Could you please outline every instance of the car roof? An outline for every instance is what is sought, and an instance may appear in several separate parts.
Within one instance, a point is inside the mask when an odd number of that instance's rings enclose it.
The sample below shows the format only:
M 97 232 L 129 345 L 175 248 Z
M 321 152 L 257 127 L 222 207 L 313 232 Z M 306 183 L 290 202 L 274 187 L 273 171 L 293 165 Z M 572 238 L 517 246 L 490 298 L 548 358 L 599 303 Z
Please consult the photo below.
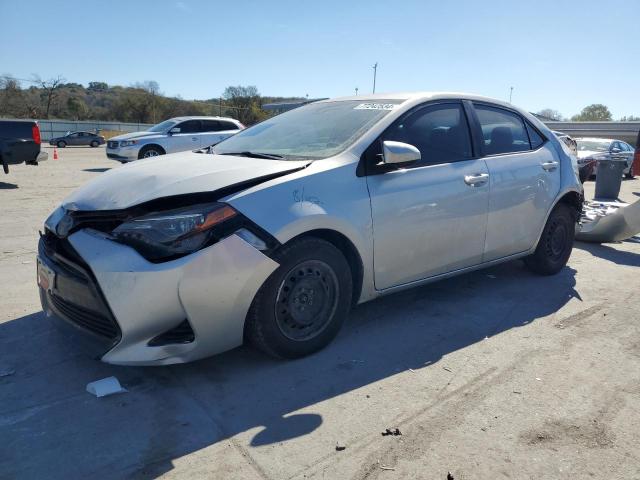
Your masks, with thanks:
M 179 121 L 194 120 L 223 120 L 227 121 L 238 122 L 238 120 L 229 117 L 211 116 L 184 116 L 180 117 L 175 117 L 167 120 Z
M 389 100 L 405 102 L 406 101 L 421 101 L 445 99 L 465 99 L 479 101 L 483 101 L 513 109 L 517 109 L 515 106 L 507 102 L 488 97 L 475 94 L 460 92 L 430 91 L 423 91 L 421 92 L 401 92 L 379 93 L 367 95 L 360 95 L 334 98 L 320 101 L 317 103 L 325 103 L 339 101 L 362 101 L 366 102 L 380 100 Z

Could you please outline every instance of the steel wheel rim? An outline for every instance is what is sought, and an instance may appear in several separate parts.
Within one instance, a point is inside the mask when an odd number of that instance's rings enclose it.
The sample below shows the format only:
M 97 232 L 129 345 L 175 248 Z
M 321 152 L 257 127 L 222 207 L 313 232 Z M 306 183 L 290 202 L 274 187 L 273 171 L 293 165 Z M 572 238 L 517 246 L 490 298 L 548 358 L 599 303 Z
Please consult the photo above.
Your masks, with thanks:
M 557 223 L 553 229 L 550 236 L 549 243 L 549 252 L 553 259 L 557 259 L 561 257 L 564 252 L 566 248 L 566 242 L 568 235 L 566 227 L 561 223 Z
M 318 260 L 308 260 L 297 265 L 288 272 L 278 288 L 275 306 L 275 318 L 279 329 L 284 336 L 291 340 L 298 341 L 306 341 L 316 337 L 326 329 L 334 315 L 338 305 L 338 282 L 336 274 L 328 264 Z

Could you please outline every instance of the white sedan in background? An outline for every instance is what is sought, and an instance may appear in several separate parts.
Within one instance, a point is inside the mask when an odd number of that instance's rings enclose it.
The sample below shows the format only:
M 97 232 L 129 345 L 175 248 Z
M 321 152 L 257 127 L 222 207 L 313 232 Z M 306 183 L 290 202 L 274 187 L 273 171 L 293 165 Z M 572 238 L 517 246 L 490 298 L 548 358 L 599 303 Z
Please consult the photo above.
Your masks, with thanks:
M 162 122 L 145 131 L 124 134 L 111 138 L 107 143 L 106 153 L 108 158 L 117 160 L 124 163 L 143 158 L 153 157 L 166 154 L 199 149 L 213 145 L 227 138 L 244 129 L 244 125 L 237 120 L 225 117 L 177 117 Z

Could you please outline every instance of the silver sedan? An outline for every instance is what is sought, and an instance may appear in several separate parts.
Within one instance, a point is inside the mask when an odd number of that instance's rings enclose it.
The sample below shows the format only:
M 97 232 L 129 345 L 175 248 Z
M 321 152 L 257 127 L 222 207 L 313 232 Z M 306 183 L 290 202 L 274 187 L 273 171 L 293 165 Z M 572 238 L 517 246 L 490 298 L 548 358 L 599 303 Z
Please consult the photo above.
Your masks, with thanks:
M 502 262 L 520 259 L 535 273 L 549 276 L 562 270 L 571 254 L 576 223 L 582 204 L 582 190 L 569 155 L 552 132 L 533 116 L 506 103 L 469 94 L 417 93 L 352 97 L 312 103 L 255 125 L 205 151 L 179 153 L 133 163 L 101 175 L 72 194 L 47 219 L 38 252 L 38 281 L 42 305 L 48 317 L 76 334 L 97 357 L 108 363 L 157 365 L 189 361 L 228 350 L 248 341 L 272 356 L 290 358 L 307 355 L 327 345 L 338 333 L 352 306 L 380 296 Z

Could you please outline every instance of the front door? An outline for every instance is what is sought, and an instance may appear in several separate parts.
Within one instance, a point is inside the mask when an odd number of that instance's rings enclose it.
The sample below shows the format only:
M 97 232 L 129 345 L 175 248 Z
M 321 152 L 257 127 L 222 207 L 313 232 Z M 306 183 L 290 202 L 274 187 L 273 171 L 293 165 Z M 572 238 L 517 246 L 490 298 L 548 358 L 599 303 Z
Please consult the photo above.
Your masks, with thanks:
M 194 150 L 201 148 L 201 120 L 187 120 L 175 126 L 174 128 L 180 128 L 180 132 L 172 134 L 170 138 L 168 139 L 166 153 Z
M 367 181 L 370 194 L 374 236 L 374 268 L 376 289 L 381 290 L 481 263 L 486 229 L 489 188 L 488 173 L 484 160 L 475 158 L 465 111 L 461 103 L 428 104 L 403 116 L 393 124 L 369 150 L 375 150 L 383 140 L 393 140 L 411 144 L 420 150 L 423 160 L 407 167 L 385 171 L 384 166 L 370 166 L 367 170 Z

